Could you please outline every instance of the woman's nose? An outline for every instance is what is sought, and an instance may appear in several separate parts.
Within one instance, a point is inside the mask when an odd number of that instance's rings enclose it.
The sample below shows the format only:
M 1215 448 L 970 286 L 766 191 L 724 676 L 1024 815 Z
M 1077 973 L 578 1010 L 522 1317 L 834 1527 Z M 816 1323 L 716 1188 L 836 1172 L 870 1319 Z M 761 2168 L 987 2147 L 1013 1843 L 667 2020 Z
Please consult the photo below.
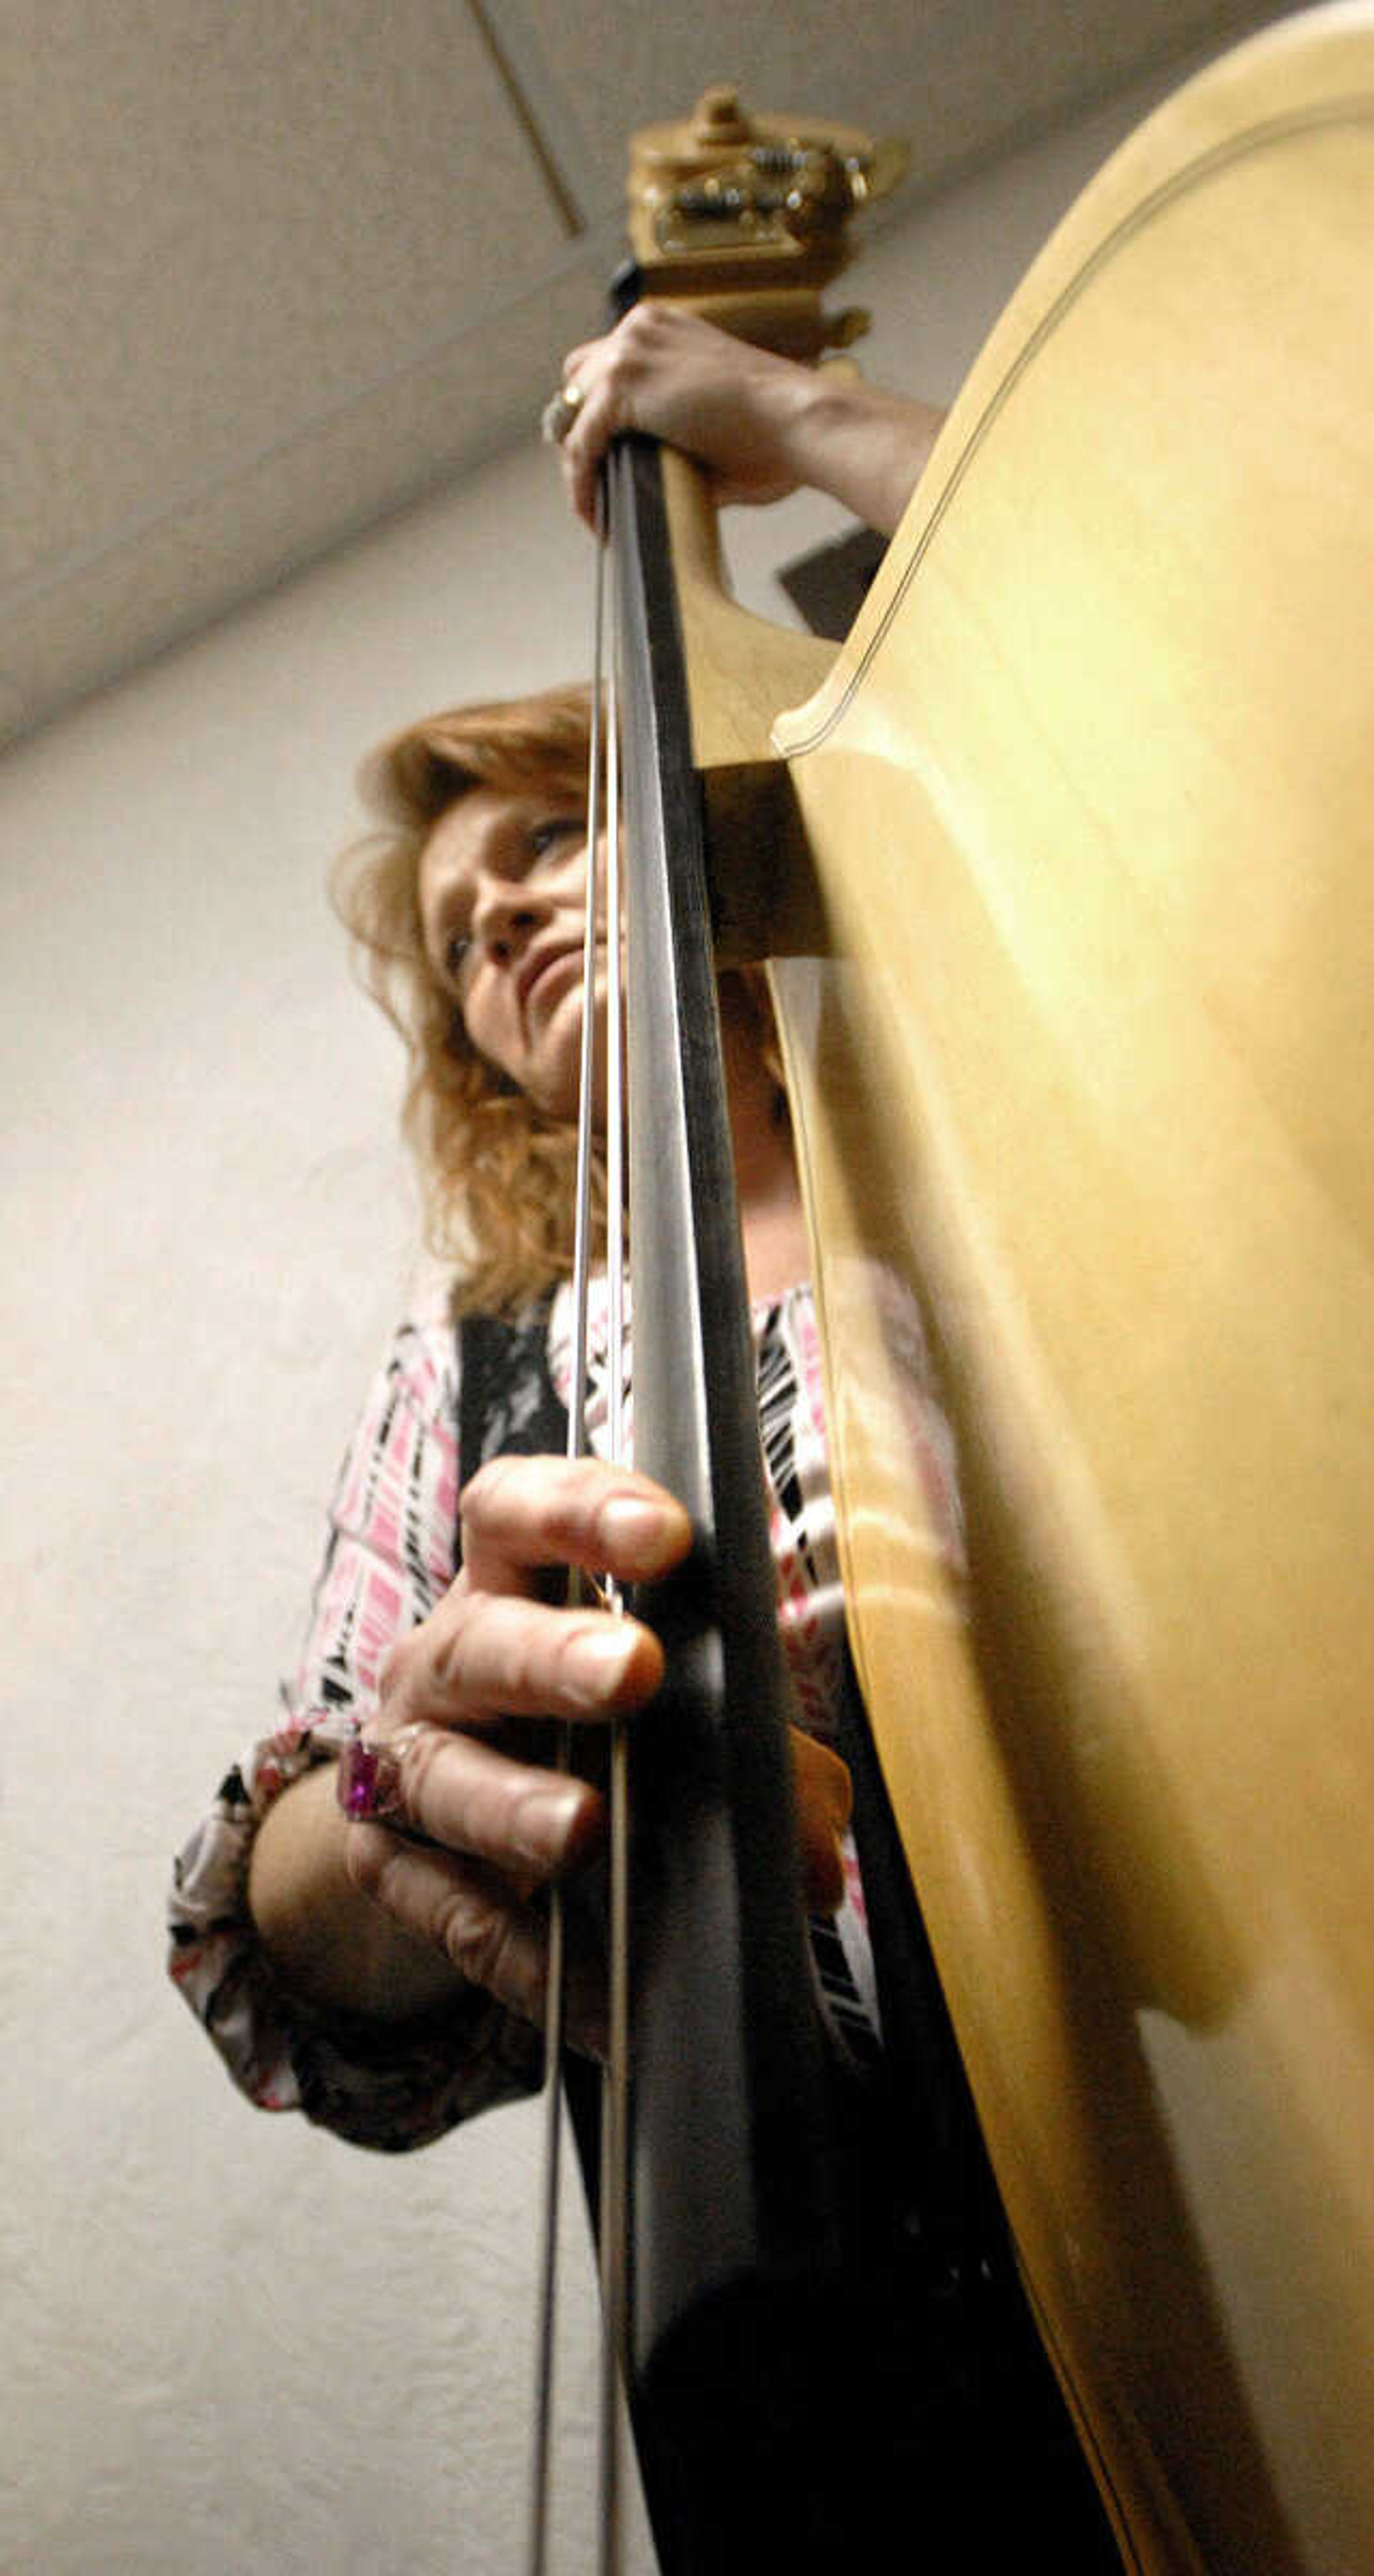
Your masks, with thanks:
M 494 958 L 503 962 L 520 953 L 543 919 L 538 903 L 527 888 L 519 885 L 503 885 L 498 880 L 480 893 L 473 914 L 473 934 Z

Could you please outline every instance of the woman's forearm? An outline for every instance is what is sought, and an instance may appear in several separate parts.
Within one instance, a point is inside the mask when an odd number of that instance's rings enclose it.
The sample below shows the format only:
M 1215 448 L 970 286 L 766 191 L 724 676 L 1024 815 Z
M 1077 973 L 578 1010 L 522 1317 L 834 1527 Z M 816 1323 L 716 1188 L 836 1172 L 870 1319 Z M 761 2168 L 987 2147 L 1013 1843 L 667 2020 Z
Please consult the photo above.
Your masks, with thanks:
M 797 483 L 825 491 L 876 531 L 889 536 L 895 531 L 946 417 L 940 407 L 891 394 L 824 368 L 804 379 L 806 389 L 795 402 L 786 444 Z

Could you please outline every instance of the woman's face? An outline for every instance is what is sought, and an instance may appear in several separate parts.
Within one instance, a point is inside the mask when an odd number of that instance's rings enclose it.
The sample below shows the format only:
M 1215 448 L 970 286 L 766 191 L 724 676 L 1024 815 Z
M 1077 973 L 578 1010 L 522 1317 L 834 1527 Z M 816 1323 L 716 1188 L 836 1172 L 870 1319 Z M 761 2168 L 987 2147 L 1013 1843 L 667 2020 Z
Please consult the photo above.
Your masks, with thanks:
M 577 1115 L 582 1021 L 582 983 L 587 860 L 585 815 L 580 806 L 537 788 L 519 795 L 480 786 L 463 794 L 433 828 L 420 856 L 418 894 L 426 951 L 441 985 L 457 1002 L 473 1046 L 548 1115 L 572 1122 Z M 598 994 L 604 989 L 605 937 L 599 940 Z

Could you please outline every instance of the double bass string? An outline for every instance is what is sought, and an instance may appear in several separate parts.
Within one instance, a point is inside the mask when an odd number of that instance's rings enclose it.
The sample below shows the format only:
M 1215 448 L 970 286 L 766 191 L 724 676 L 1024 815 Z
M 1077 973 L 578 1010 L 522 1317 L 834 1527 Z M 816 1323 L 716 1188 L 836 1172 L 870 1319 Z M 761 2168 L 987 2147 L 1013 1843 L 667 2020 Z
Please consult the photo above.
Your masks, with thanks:
M 620 2564 L 621 2486 L 620 2393 L 627 2351 L 629 1918 L 628 1747 L 626 1720 L 618 1715 L 611 1720 L 608 1781 L 608 2047 L 602 2082 L 600 2229 L 601 2348 L 599 2382 L 599 2530 L 603 2576 L 615 2576 Z M 605 642 L 607 1015 L 606 1020 L 606 1257 L 608 1280 L 608 1455 L 617 1463 L 625 1458 L 625 1072 L 619 737 L 619 625 L 615 592 L 611 590 Z M 603 635 L 597 618 L 592 697 L 599 704 L 603 688 Z M 588 920 L 595 916 L 600 873 L 599 855 L 589 876 Z M 623 1614 L 621 1587 L 608 1576 L 605 1587 L 607 1609 Z M 598 536 L 609 504 L 604 476 L 598 495 Z M 594 992 L 584 1013 L 584 1024 L 595 1019 Z M 597 547 L 599 565 L 609 550 L 604 539 Z
M 529 2488 L 527 2576 L 544 2576 L 547 2556 L 563 2121 L 561 2074 L 566 2022 L 566 1922 L 562 1889 L 555 1883 L 550 1895 L 544 2021 L 543 2087 L 544 2121 L 535 2350 L 535 2394 Z M 569 1392 L 567 1454 L 571 1460 L 584 1454 L 586 1445 L 586 1369 L 591 1243 L 595 1014 L 584 1002 L 594 988 L 596 911 L 594 893 L 601 768 L 599 691 L 593 689 L 587 811 L 588 879 L 583 958 L 584 1005 L 581 1040 L 574 1224 L 573 1329 L 574 1368 Z M 601 652 L 604 588 L 604 536 L 599 502 L 594 564 L 594 626 L 596 658 Z M 567 1606 L 576 1607 L 586 1595 L 581 1569 L 569 1568 L 566 1593 Z M 561 1771 L 571 1767 L 570 1729 L 560 1731 L 554 1762 Z
M 603 913 L 601 839 L 603 736 L 607 844 L 604 913 L 607 926 L 606 1259 L 608 1285 L 607 1454 L 613 1462 L 624 1457 L 624 1043 L 617 682 L 615 640 L 607 644 L 607 529 L 605 479 L 598 485 L 594 550 L 593 671 L 587 814 L 587 870 L 574 1239 L 572 1384 L 569 1399 L 567 1456 L 586 1455 L 597 1055 L 597 933 Z M 627 1751 L 624 1719 L 611 1723 L 608 1768 L 608 2054 L 603 2070 L 600 2174 L 599 2561 L 603 2576 L 615 2576 L 620 2564 L 620 2377 L 625 2349 L 628 2134 L 628 1872 Z M 562 2061 L 566 2036 L 566 1910 L 557 1884 L 550 1897 L 544 2056 L 544 2131 L 534 2413 L 527 2560 L 528 2576 L 544 2576 L 547 2558 L 563 2123 Z M 580 1568 L 568 1569 L 567 1606 L 578 1607 L 592 1590 L 611 1615 L 623 1615 L 623 1596 L 609 1576 L 591 1584 Z M 571 1767 L 571 1729 L 560 1730 L 556 1767 Z

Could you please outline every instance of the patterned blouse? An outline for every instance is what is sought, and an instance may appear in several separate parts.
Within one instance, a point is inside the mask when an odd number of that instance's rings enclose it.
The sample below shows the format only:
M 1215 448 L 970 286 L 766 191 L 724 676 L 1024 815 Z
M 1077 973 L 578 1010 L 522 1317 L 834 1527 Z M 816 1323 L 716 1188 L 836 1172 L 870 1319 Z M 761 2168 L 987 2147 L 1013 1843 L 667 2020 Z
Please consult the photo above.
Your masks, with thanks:
M 177 1860 L 170 1909 L 170 1973 L 239 2085 L 263 2109 L 301 2111 L 357 2143 L 390 2149 L 425 2143 L 463 2118 L 538 2084 L 541 2042 L 531 2028 L 475 1988 L 421 2029 L 314 2016 L 283 1988 L 258 1942 L 245 1898 L 253 1835 L 274 1799 L 311 1765 L 335 1758 L 375 1708 L 380 1671 L 395 1640 L 429 1613 L 454 1578 L 457 1495 L 458 1349 L 446 1301 L 437 1296 L 392 1338 L 340 1471 L 300 1664 L 282 1691 L 283 1719 L 224 1778 L 212 1808 Z M 782 1640 L 799 1723 L 821 1739 L 833 1734 L 843 1672 L 843 1612 L 827 1461 L 818 1341 L 811 1290 L 802 1286 L 753 1309 L 760 1417 Z M 846 1897 L 839 1915 L 811 1926 L 818 1987 L 836 2042 L 860 2057 L 878 2045 L 878 2017 L 857 1860 L 846 1848 Z M 920 1338 L 914 1346 L 924 1474 L 935 1525 L 956 1560 L 961 1540 L 949 1432 L 932 1394 Z M 604 1286 L 593 1309 L 586 1419 L 592 1448 L 604 1449 L 608 1360 Z M 572 1296 L 560 1290 L 549 1313 L 547 1358 L 554 1391 L 568 1401 Z M 514 1421 L 525 1396 L 513 1386 L 507 1414 Z

